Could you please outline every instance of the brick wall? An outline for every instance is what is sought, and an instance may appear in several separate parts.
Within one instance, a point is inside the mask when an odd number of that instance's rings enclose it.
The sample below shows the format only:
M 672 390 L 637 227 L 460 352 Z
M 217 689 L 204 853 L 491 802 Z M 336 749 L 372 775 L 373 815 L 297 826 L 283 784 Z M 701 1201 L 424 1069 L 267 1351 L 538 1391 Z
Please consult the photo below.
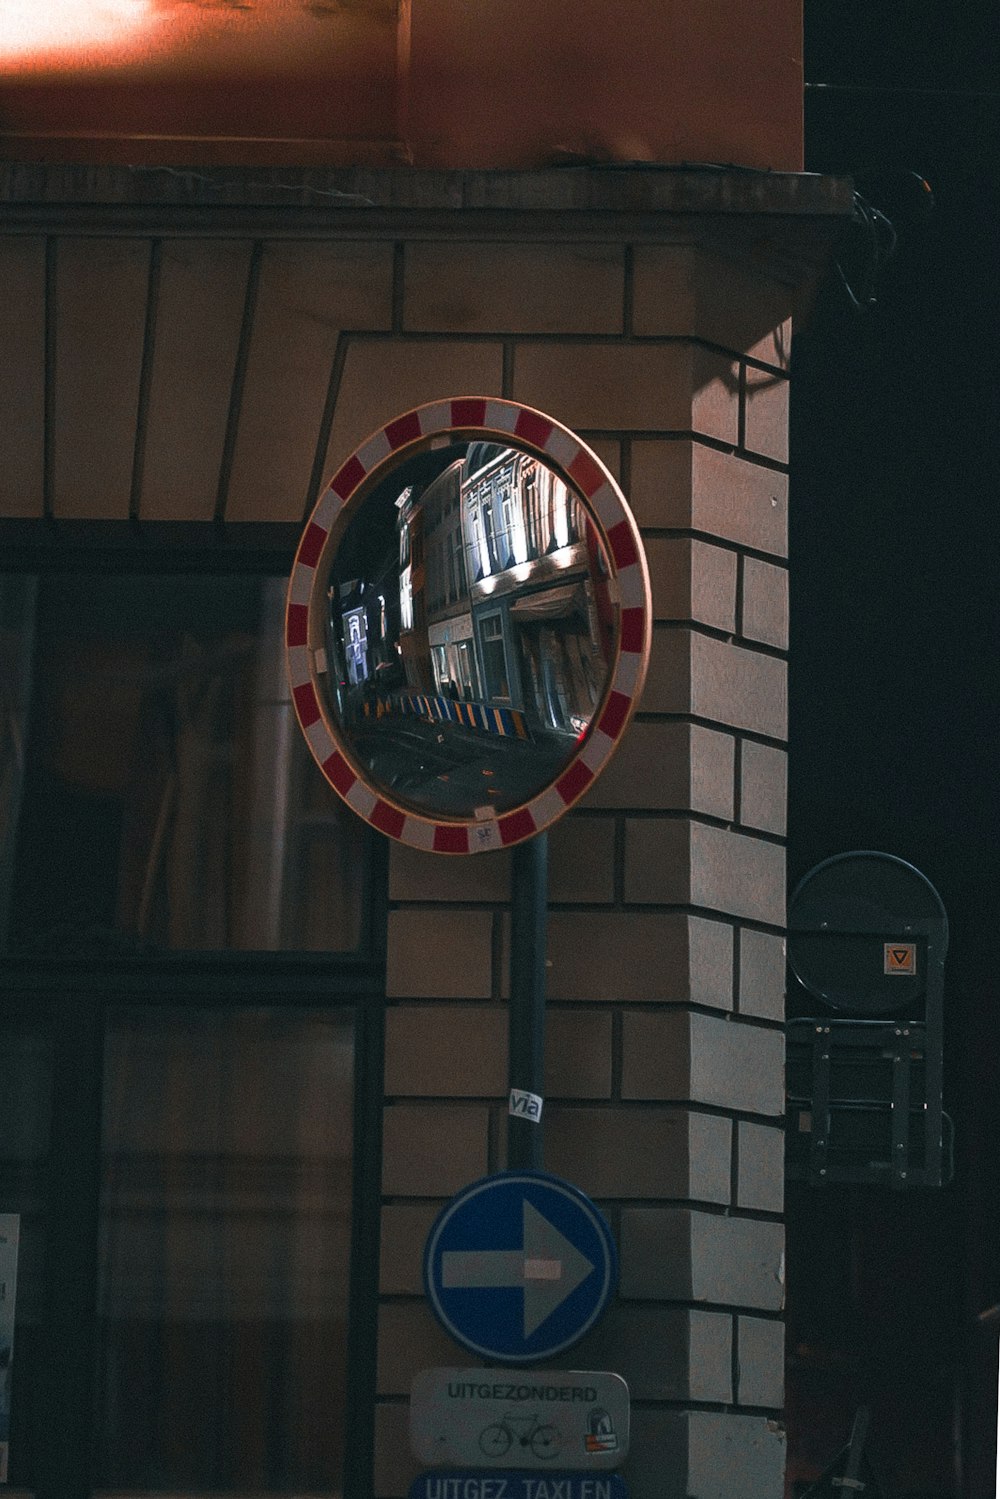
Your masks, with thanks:
M 634 1396 L 634 1444 L 626 1473 L 634 1499 L 778 1499 L 782 1485 L 782 1074 L 788 361 L 792 283 L 809 277 L 851 195 L 816 179 L 715 173 L 399 174 L 302 186 L 335 206 L 286 212 L 287 193 L 264 183 L 104 176 L 58 168 L 39 180 L 13 169 L 0 179 L 12 200 L 0 260 L 18 291 L 16 315 L 0 306 L 0 331 L 15 374 L 0 384 L 0 514 L 58 529 L 79 520 L 302 523 L 323 481 L 368 433 L 413 404 L 462 393 L 496 394 L 536 404 L 579 431 L 619 477 L 645 535 L 657 617 L 647 689 L 615 759 L 582 803 L 551 831 L 545 1163 L 601 1201 L 621 1247 L 621 1296 L 598 1327 L 562 1363 L 620 1371 Z M 406 1434 L 408 1381 L 418 1367 L 471 1360 L 436 1327 L 421 1297 L 420 1252 L 434 1213 L 460 1186 L 504 1164 L 510 855 L 441 858 L 391 848 L 386 1085 L 375 1495 L 401 1496 L 413 1471 Z
M 777 1498 L 782 1489 L 782 1193 L 784 861 L 788 288 L 736 257 L 693 243 L 626 243 L 419 241 L 399 250 L 393 336 L 351 340 L 327 451 L 331 469 L 369 431 L 409 404 L 447 393 L 497 393 L 541 407 L 582 434 L 620 478 L 645 534 L 656 625 L 647 690 L 616 758 L 585 801 L 551 831 L 545 1163 L 603 1204 L 621 1250 L 621 1296 L 602 1322 L 563 1364 L 620 1371 L 633 1393 L 633 1452 L 625 1472 L 635 1499 Z M 465 1182 L 504 1165 L 510 855 L 450 861 L 395 847 L 391 851 L 383 1230 L 375 1493 L 401 1496 L 416 1469 L 408 1454 L 406 1397 L 413 1373 L 431 1364 L 475 1362 L 438 1329 L 422 1298 L 419 1255 L 435 1211 Z

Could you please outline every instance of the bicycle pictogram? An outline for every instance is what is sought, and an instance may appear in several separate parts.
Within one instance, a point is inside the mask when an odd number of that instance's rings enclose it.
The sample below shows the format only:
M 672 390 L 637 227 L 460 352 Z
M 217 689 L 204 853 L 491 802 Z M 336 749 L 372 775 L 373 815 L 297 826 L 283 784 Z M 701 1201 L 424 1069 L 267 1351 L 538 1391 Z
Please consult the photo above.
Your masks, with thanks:
M 483 1430 L 479 1438 L 480 1449 L 488 1457 L 495 1458 L 504 1457 L 513 1445 L 528 1449 L 539 1459 L 553 1459 L 558 1456 L 561 1444 L 557 1429 L 553 1424 L 542 1422 L 538 1414 L 507 1413 Z

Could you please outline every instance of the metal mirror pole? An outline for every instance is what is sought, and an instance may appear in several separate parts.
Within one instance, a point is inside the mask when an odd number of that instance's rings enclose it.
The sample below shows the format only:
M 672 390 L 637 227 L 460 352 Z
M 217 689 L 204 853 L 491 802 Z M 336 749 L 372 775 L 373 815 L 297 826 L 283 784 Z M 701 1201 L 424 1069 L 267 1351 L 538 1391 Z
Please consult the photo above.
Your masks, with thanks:
M 537 1169 L 542 1166 L 543 1150 L 541 1113 L 544 1088 L 544 1041 L 546 960 L 548 834 L 544 832 L 515 846 L 513 853 L 510 963 L 509 1060 L 508 1169 Z

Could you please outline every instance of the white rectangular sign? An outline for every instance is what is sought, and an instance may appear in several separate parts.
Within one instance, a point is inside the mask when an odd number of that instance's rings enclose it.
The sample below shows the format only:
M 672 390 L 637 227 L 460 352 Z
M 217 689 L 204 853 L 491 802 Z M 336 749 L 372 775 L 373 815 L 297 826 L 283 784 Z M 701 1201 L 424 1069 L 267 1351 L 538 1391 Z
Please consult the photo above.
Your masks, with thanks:
M 575 1470 L 609 1470 L 621 1466 L 628 1452 L 630 1403 L 627 1384 L 617 1373 L 581 1371 L 438 1368 L 422 1371 L 415 1376 L 411 1387 L 410 1436 L 413 1454 L 420 1462 L 433 1467 Z
M 0 1214 L 0 1482 L 7 1482 L 10 1428 L 11 1394 L 17 1267 L 19 1236 L 19 1214 Z

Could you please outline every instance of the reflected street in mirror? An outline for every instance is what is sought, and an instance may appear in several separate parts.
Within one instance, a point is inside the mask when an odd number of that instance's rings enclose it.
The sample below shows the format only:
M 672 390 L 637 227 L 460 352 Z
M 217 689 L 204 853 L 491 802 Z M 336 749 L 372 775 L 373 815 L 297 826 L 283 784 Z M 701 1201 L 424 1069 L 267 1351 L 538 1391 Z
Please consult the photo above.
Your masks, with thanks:
M 458 442 L 408 457 L 372 490 L 346 528 L 326 581 L 326 672 L 318 679 L 341 738 L 368 780 L 400 805 L 431 818 L 497 816 L 527 802 L 554 781 L 579 750 L 602 699 L 614 658 L 616 619 L 607 554 L 583 504 L 552 468 L 528 452 L 493 441 Z

